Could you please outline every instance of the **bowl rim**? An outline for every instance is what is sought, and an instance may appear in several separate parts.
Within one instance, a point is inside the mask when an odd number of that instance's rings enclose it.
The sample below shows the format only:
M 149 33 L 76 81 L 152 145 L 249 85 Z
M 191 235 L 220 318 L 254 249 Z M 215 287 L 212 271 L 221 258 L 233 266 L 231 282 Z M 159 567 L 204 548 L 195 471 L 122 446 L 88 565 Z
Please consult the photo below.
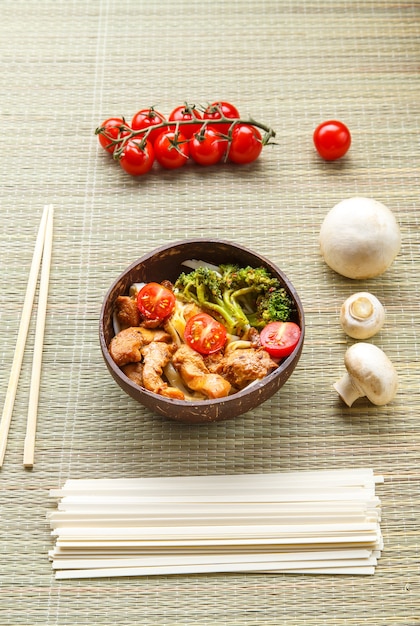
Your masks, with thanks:
M 247 395 L 251 390 L 255 391 L 267 385 L 273 380 L 281 376 L 302 352 L 305 334 L 305 315 L 301 300 L 294 286 L 284 272 L 271 260 L 247 247 L 232 241 L 218 238 L 187 238 L 162 245 L 150 251 L 131 263 L 114 280 L 104 296 L 100 312 L 99 325 L 99 337 L 102 354 L 107 366 L 113 374 L 121 378 L 125 386 L 130 388 L 134 394 L 141 393 L 152 400 L 167 401 L 173 407 L 186 408 L 217 405 L 224 403 L 236 402 Z M 276 273 L 284 283 L 296 303 L 301 333 L 298 343 L 291 354 L 285 359 L 280 364 L 275 370 L 260 380 L 255 381 L 238 392 L 222 398 L 200 400 L 196 403 L 186 400 L 179 400 L 165 397 L 150 391 L 136 384 L 124 374 L 122 370 L 114 361 L 110 355 L 105 339 L 104 326 L 104 314 L 107 307 L 109 298 L 122 278 L 139 265 L 146 262 L 158 254 L 180 246 L 200 243 L 224 245 L 251 255 L 259 259 Z

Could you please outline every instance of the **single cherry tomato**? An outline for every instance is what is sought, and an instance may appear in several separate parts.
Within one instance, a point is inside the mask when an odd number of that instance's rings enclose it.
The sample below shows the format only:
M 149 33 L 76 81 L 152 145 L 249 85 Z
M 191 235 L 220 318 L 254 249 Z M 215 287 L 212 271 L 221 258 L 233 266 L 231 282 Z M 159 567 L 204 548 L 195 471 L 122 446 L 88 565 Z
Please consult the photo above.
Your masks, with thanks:
M 138 293 L 137 298 L 137 306 L 141 314 L 148 319 L 161 320 L 165 319 L 173 312 L 175 305 L 175 297 L 172 291 L 160 284 L 155 282 L 150 282 L 143 286 Z
M 330 120 L 320 124 L 315 130 L 313 136 L 314 145 L 320 156 L 325 160 L 329 161 L 336 160 L 344 156 L 350 148 L 351 142 L 351 135 L 349 130 L 346 125 L 339 121 L 334 120 Z
M 137 112 L 133 117 L 131 124 L 132 130 L 140 130 L 147 129 L 153 126 L 159 125 L 166 121 L 165 116 L 157 111 L 152 107 L 148 109 L 143 109 Z M 156 139 L 161 133 L 166 128 L 162 127 L 155 131 L 151 130 L 147 137 L 153 144 Z
M 128 135 L 130 130 L 125 121 L 121 118 L 110 118 L 105 120 L 100 127 L 101 132 L 98 132 L 98 137 L 100 145 L 108 152 L 112 154 L 118 144 L 111 143 L 115 140 Z
M 207 107 L 203 114 L 203 118 L 206 119 L 216 120 L 221 118 L 221 111 L 224 117 L 232 119 L 238 119 L 240 116 L 237 108 L 233 105 L 228 102 L 221 101 L 215 102 Z M 221 123 L 216 125 L 217 128 L 220 133 L 227 135 L 229 131 L 231 124 L 229 123 Z
M 250 163 L 257 159 L 262 150 L 262 138 L 258 129 L 250 125 L 244 124 L 240 124 L 235 126 L 232 133 L 232 139 L 229 147 L 228 156 L 230 161 L 239 164 L 245 164 Z
M 129 174 L 133 176 L 140 176 L 149 172 L 153 165 L 154 161 L 154 150 L 151 142 L 147 140 L 144 142 L 140 139 L 133 138 L 133 139 L 128 140 L 124 147 L 122 154 L 119 160 L 121 167 Z
M 184 338 L 188 346 L 200 353 L 204 355 L 212 354 L 222 349 L 226 343 L 227 335 L 225 327 L 211 316 L 205 313 L 200 313 L 191 317 L 187 322 L 184 333 Z
M 204 166 L 209 166 L 218 163 L 222 158 L 226 151 L 228 143 L 226 139 L 221 136 L 216 128 L 206 127 L 203 131 L 197 132 L 190 140 L 189 146 L 191 158 L 197 163 Z
M 181 133 L 176 133 L 172 131 L 164 131 L 156 138 L 154 146 L 156 159 L 163 168 L 170 169 L 174 169 L 182 167 L 188 161 L 189 153 L 188 139 Z
M 299 341 L 301 333 L 300 327 L 294 322 L 279 322 L 272 322 L 263 328 L 260 334 L 260 338 L 261 344 L 270 355 L 275 358 L 284 358 L 292 353 Z
M 186 105 L 182 105 L 174 109 L 170 114 L 168 118 L 169 121 L 185 121 L 183 122 L 198 120 L 202 120 L 202 116 L 194 107 L 190 107 Z M 194 134 L 200 130 L 201 126 L 201 121 L 196 124 L 193 123 L 189 124 L 184 124 L 179 127 L 181 133 L 189 140 Z M 174 127 L 171 127 L 171 130 L 174 130 Z

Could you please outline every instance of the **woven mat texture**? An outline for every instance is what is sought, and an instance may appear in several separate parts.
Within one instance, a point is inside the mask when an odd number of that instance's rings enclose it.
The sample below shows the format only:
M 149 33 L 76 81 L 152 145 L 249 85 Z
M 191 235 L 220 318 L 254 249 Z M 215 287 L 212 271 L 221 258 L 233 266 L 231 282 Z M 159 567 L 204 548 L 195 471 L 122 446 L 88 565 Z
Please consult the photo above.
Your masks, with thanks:
M 2 0 L 0 9 L 1 125 L 0 196 L 1 296 L 0 319 L 0 398 L 3 405 L 35 239 L 44 203 L 55 205 L 55 226 L 34 470 L 21 466 L 35 325 L 31 321 L 4 465 L 0 472 L 0 625 L 172 625 L 414 626 L 420 623 L 420 477 L 419 294 L 420 289 L 419 204 L 420 3 L 379 0 L 163 0 L 157 3 L 134 0 L 44 0 L 36 2 Z M 308 470 L 369 466 L 386 478 L 377 490 L 382 502 L 385 549 L 374 577 L 240 574 L 55 581 L 47 555 L 53 545 L 45 515 L 55 506 L 47 492 L 70 478 L 160 476 Z M 266 255 L 285 271 L 302 297 L 308 327 L 303 354 L 296 371 L 284 387 L 264 405 L 235 420 L 209 425 L 186 426 L 157 417 L 122 393 L 106 371 L 98 344 L 98 318 L 103 297 L 112 280 L 131 262 L 153 248 L 177 239 L 213 236 L 233 240 Z M 219 99 L 234 102 L 242 113 L 275 127 L 278 145 L 266 149 L 254 165 L 155 171 L 142 179 L 132 179 L 100 149 L 93 130 L 107 117 L 124 114 L 129 121 L 136 110 L 154 105 L 165 114 L 184 102 L 203 104 Z M 387 204 L 395 213 L 402 230 L 402 250 L 390 269 L 377 279 L 355 282 L 336 275 L 321 261 L 317 238 L 324 215 L 340 200 L 355 195 L 370 196 Z M 372 341 L 387 352 L 400 374 L 398 398 L 382 409 L 360 399 L 350 410 L 342 404 L 331 386 L 344 371 L 343 354 L 352 341 L 339 328 L 338 313 L 344 298 L 357 290 L 373 291 L 387 307 L 386 327 Z M 332 164 L 319 160 L 312 145 L 312 132 L 319 122 L 333 117 L 344 121 L 352 131 L 353 144 L 346 158 Z

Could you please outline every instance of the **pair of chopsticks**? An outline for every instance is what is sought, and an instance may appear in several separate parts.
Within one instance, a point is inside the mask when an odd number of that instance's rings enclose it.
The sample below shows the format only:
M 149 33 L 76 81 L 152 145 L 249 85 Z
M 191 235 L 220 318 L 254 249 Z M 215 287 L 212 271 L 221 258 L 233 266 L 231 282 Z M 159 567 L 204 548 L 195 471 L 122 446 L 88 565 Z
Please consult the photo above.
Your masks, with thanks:
M 34 301 L 41 261 L 42 265 L 39 285 L 38 306 L 34 344 L 26 435 L 24 445 L 23 465 L 29 468 L 34 466 L 34 460 L 36 428 L 42 357 L 51 259 L 53 232 L 53 206 L 48 204 L 44 208 L 36 240 L 21 317 L 14 355 L 3 411 L 0 423 L 0 467 L 2 467 L 7 445 L 7 441 L 26 342 Z

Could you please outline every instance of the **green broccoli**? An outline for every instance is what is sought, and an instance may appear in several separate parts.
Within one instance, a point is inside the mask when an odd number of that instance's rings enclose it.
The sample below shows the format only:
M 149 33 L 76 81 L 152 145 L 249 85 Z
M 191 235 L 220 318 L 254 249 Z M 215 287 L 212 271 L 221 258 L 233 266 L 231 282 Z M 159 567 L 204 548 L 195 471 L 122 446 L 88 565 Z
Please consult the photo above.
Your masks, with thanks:
M 233 306 L 224 298 L 226 290 L 223 285 L 220 274 L 213 270 L 205 267 L 200 267 L 188 273 L 183 273 L 179 276 L 174 285 L 174 293 L 180 299 L 187 302 L 194 302 L 201 308 L 211 314 L 222 322 L 230 334 L 235 334 L 249 326 L 248 320 L 242 311 Z
M 292 300 L 284 288 L 280 287 L 279 288 L 270 290 L 257 300 L 257 310 L 251 321 L 252 325 L 257 328 L 262 328 L 269 323 L 275 321 L 287 321 L 291 319 L 295 311 Z
M 292 301 L 278 279 L 274 278 L 266 268 L 262 267 L 253 268 L 249 266 L 243 267 L 232 264 L 220 265 L 220 273 L 205 267 L 200 267 L 189 273 L 182 273 L 175 283 L 174 288 L 176 296 L 185 302 L 194 302 L 203 309 L 211 313 L 223 323 L 230 334 L 242 336 L 252 326 L 258 329 L 264 326 L 271 321 L 281 320 L 286 321 L 292 313 Z
M 278 280 L 272 276 L 266 268 L 262 267 L 255 268 L 248 266 L 242 268 L 236 265 L 229 264 L 231 265 L 221 265 L 220 268 L 222 275 L 222 282 L 227 288 L 240 289 L 250 287 L 254 290 L 265 291 L 272 287 L 278 287 L 280 284 Z

